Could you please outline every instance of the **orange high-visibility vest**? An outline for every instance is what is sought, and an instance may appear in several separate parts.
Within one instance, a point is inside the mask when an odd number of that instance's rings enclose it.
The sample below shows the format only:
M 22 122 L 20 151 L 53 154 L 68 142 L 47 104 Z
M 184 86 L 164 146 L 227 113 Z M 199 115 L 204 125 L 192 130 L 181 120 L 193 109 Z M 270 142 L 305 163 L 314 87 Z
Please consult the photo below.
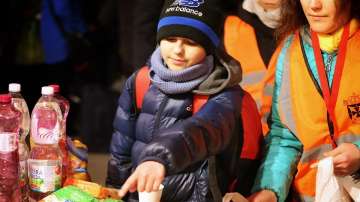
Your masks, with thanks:
M 347 142 L 351 143 L 360 140 L 360 82 L 355 77 L 360 74 L 360 60 L 358 55 L 360 54 L 360 33 L 359 31 L 349 39 L 347 45 L 347 53 L 345 57 L 345 63 L 340 83 L 339 92 L 335 108 L 336 125 L 338 131 L 332 140 L 330 134 L 327 117 L 327 109 L 324 100 L 318 91 L 307 68 L 305 60 L 301 49 L 300 38 L 297 33 L 294 38 L 284 59 L 284 67 L 282 77 L 282 82 L 279 93 L 278 104 L 280 119 L 301 142 L 303 145 L 303 152 L 297 167 L 298 171 L 294 179 L 293 186 L 295 193 L 304 201 L 313 201 L 315 194 L 316 176 L 317 168 L 310 168 L 311 164 L 323 158 L 323 153 L 333 149 L 334 142 L 338 145 Z
M 280 51 L 280 47 L 275 51 L 267 68 L 261 56 L 256 39 L 255 31 L 252 26 L 246 23 L 236 16 L 228 16 L 225 21 L 224 36 L 224 43 L 227 53 L 240 62 L 243 75 L 243 79 L 240 84 L 255 100 L 262 119 L 263 134 L 268 133 L 267 119 L 270 111 L 271 105 L 273 88 L 276 59 Z

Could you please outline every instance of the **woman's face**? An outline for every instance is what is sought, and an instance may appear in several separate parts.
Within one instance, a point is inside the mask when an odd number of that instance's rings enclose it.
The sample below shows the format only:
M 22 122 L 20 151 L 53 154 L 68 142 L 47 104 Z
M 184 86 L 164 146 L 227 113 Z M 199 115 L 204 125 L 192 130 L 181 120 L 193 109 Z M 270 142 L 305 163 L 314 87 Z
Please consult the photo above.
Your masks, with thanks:
M 161 55 L 164 61 L 167 65 L 169 69 L 176 71 L 182 70 L 189 67 L 200 63 L 204 60 L 206 56 L 206 52 L 204 48 L 196 42 L 186 38 L 178 37 L 168 37 L 160 41 L 160 49 Z
M 304 13 L 312 30 L 319 33 L 324 34 L 330 34 L 340 29 L 343 25 L 347 23 L 350 17 L 350 11 L 351 5 L 350 1 L 346 2 L 340 2 L 345 0 L 300 0 Z
M 257 0 L 258 4 L 266 10 L 271 10 L 276 9 L 280 7 L 280 0 Z

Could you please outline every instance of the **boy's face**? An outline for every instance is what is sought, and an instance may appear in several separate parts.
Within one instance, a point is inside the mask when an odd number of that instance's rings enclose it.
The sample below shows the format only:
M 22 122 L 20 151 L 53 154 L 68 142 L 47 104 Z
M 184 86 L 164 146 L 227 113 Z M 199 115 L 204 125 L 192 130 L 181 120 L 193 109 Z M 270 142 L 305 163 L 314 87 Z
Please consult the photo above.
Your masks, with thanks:
M 202 62 L 206 56 L 206 51 L 202 46 L 195 42 L 189 39 L 181 37 L 168 37 L 160 41 L 160 47 L 161 55 L 168 68 L 175 71 L 178 71 Z

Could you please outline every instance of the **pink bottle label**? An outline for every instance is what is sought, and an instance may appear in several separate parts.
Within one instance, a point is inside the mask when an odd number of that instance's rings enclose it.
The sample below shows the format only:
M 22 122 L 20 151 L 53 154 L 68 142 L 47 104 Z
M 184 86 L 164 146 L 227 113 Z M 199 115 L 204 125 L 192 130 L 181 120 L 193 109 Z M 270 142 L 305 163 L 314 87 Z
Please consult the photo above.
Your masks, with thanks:
M 42 109 L 38 109 L 33 116 L 31 124 L 31 134 L 34 141 L 39 144 L 55 144 L 58 142 L 61 128 L 60 127 L 60 122 L 58 119 L 57 112 L 54 110 Z
M 18 139 L 17 140 L 18 135 L 17 133 L 1 132 L 0 135 L 0 152 L 11 152 L 17 149 L 17 145 Z
M 59 131 L 58 127 L 55 127 L 55 129 L 40 128 L 38 129 L 38 133 L 36 137 L 35 138 L 38 143 L 57 143 L 59 138 Z

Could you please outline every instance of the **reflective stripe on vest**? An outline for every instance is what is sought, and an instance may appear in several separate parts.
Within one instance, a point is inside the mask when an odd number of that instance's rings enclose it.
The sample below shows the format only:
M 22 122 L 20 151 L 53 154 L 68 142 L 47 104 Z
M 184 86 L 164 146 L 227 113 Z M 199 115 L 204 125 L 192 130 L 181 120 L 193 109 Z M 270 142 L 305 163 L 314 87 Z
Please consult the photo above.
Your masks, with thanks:
M 265 81 L 274 81 L 274 73 L 275 68 L 271 68 L 267 69 L 265 64 L 261 56 L 256 37 L 255 30 L 249 25 L 236 16 L 228 16 L 225 21 L 224 34 L 224 43 L 226 52 L 240 62 L 243 75 L 243 81 L 239 84 L 248 92 L 249 92 L 256 102 L 262 119 L 263 134 L 266 134 L 268 130 L 267 123 L 267 116 L 270 110 L 272 93 L 263 94 L 263 90 L 265 85 Z M 279 53 L 280 49 L 276 51 L 270 62 L 269 65 L 275 63 L 275 55 Z M 272 83 L 268 84 L 272 86 Z
M 329 151 L 333 148 L 327 121 L 327 112 L 324 100 L 317 90 L 308 71 L 302 54 L 299 35 L 295 36 L 284 60 L 284 66 L 278 101 L 280 119 L 293 134 L 300 140 L 303 145 L 303 153 L 300 161 L 298 165 L 298 171 L 294 180 L 294 191 L 297 192 L 303 201 L 313 201 L 312 197 L 315 195 L 315 182 L 317 169 L 309 167 L 310 165 L 320 159 L 325 151 Z M 348 42 L 348 51 L 346 56 L 344 69 L 341 80 L 337 103 L 335 109 L 336 123 L 339 129 L 339 134 L 334 139 L 338 145 L 345 142 L 352 142 L 360 139 L 360 113 L 357 118 L 349 115 L 359 111 L 359 109 L 352 108 L 352 106 L 360 106 L 360 99 L 352 99 L 360 94 L 360 85 L 359 80 L 354 80 L 354 75 L 360 75 L 360 68 L 353 67 L 360 67 L 360 60 L 358 59 L 360 43 L 360 32 L 357 32 Z

